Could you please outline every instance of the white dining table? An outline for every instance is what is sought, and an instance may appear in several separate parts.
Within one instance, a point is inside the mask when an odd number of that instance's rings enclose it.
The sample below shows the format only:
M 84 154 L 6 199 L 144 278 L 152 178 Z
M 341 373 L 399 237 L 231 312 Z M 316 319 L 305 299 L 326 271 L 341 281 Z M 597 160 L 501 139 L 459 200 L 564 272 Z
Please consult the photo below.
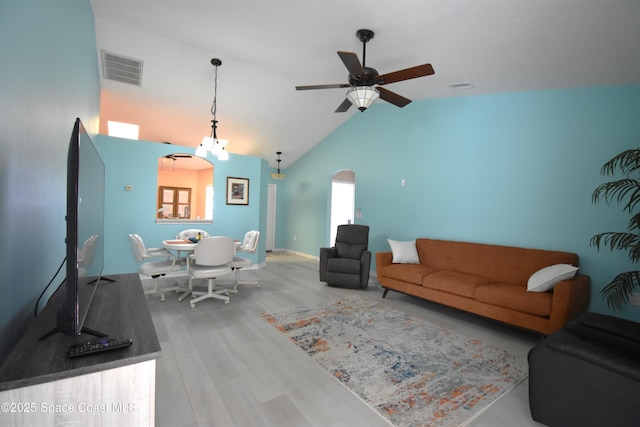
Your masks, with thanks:
M 178 260 L 181 260 L 181 252 L 187 252 L 186 261 L 186 267 L 188 272 L 190 260 L 189 254 L 194 252 L 197 244 L 189 240 L 175 239 L 170 240 L 165 240 L 161 243 L 165 249 L 170 250 L 177 251 L 177 256 Z M 182 288 L 178 291 L 184 293 L 179 297 L 179 301 L 182 301 L 191 294 L 191 289 L 187 288 Z

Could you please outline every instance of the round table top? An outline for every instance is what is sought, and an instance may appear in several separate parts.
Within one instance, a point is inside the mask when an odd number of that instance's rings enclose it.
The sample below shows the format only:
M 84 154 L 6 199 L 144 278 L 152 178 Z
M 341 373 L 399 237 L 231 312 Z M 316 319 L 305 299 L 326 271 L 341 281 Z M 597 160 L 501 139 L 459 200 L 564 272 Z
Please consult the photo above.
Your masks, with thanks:
M 162 243 L 164 248 L 171 250 L 190 251 L 194 251 L 197 244 L 192 242 L 189 240 L 178 240 L 174 239 L 172 240 L 164 240 Z

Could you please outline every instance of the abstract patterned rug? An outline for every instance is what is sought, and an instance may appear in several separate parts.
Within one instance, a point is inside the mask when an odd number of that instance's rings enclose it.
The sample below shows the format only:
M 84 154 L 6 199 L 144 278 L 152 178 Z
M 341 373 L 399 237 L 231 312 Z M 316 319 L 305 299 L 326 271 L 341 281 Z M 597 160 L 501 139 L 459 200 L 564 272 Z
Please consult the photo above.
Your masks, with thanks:
M 262 317 L 278 329 L 348 388 L 375 409 L 396 427 L 436 426 L 443 427 L 464 425 L 527 377 L 527 363 L 504 351 L 403 313 L 362 297 L 355 296 L 335 301 L 323 302 L 316 305 L 299 307 L 274 313 L 263 313 Z

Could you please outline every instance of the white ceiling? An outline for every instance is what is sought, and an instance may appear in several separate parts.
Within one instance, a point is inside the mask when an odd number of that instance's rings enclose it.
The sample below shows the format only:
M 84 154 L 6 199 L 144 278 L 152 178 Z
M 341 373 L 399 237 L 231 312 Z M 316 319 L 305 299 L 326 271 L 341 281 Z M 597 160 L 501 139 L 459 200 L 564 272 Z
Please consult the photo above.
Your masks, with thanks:
M 107 119 L 140 124 L 140 139 L 195 147 L 210 133 L 211 105 L 213 100 L 214 74 L 211 57 L 223 60 L 218 70 L 218 137 L 229 140 L 228 152 L 262 157 L 275 167 L 276 151 L 282 151 L 282 168 L 287 167 L 354 114 L 365 114 L 352 107 L 347 113 L 333 113 L 345 97 L 346 89 L 295 91 L 295 85 L 346 83 L 348 73 L 335 51 L 355 51 L 362 61 L 362 45 L 355 35 L 356 29 L 365 28 L 375 31 L 375 37 L 367 46 L 367 65 L 376 68 L 380 74 L 431 62 L 435 75 L 384 86 L 412 100 L 531 90 L 634 84 L 640 84 L 640 1 L 634 0 L 236 0 L 91 0 L 95 18 L 98 53 L 103 50 L 144 61 L 142 87 L 102 79 L 101 133 L 106 133 Z M 451 84 L 470 82 L 474 89 L 453 90 Z

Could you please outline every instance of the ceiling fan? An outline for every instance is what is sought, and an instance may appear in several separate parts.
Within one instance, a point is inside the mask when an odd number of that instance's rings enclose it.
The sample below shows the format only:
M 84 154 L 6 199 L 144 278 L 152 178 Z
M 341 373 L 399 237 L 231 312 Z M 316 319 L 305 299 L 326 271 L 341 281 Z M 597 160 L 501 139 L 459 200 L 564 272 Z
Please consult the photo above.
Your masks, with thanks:
M 380 75 L 375 69 L 366 66 L 366 43 L 374 37 L 374 32 L 366 29 L 361 29 L 356 32 L 356 36 L 363 44 L 363 59 L 361 64 L 356 53 L 340 51 L 336 52 L 349 72 L 348 83 L 296 86 L 296 90 L 332 89 L 337 88 L 350 88 L 345 99 L 334 112 L 346 112 L 355 102 L 360 111 L 364 111 L 378 96 L 383 100 L 399 107 L 403 107 L 412 101 L 406 98 L 380 86 L 392 83 L 435 74 L 431 64 L 425 64 Z M 380 85 L 373 88 L 374 85 Z

